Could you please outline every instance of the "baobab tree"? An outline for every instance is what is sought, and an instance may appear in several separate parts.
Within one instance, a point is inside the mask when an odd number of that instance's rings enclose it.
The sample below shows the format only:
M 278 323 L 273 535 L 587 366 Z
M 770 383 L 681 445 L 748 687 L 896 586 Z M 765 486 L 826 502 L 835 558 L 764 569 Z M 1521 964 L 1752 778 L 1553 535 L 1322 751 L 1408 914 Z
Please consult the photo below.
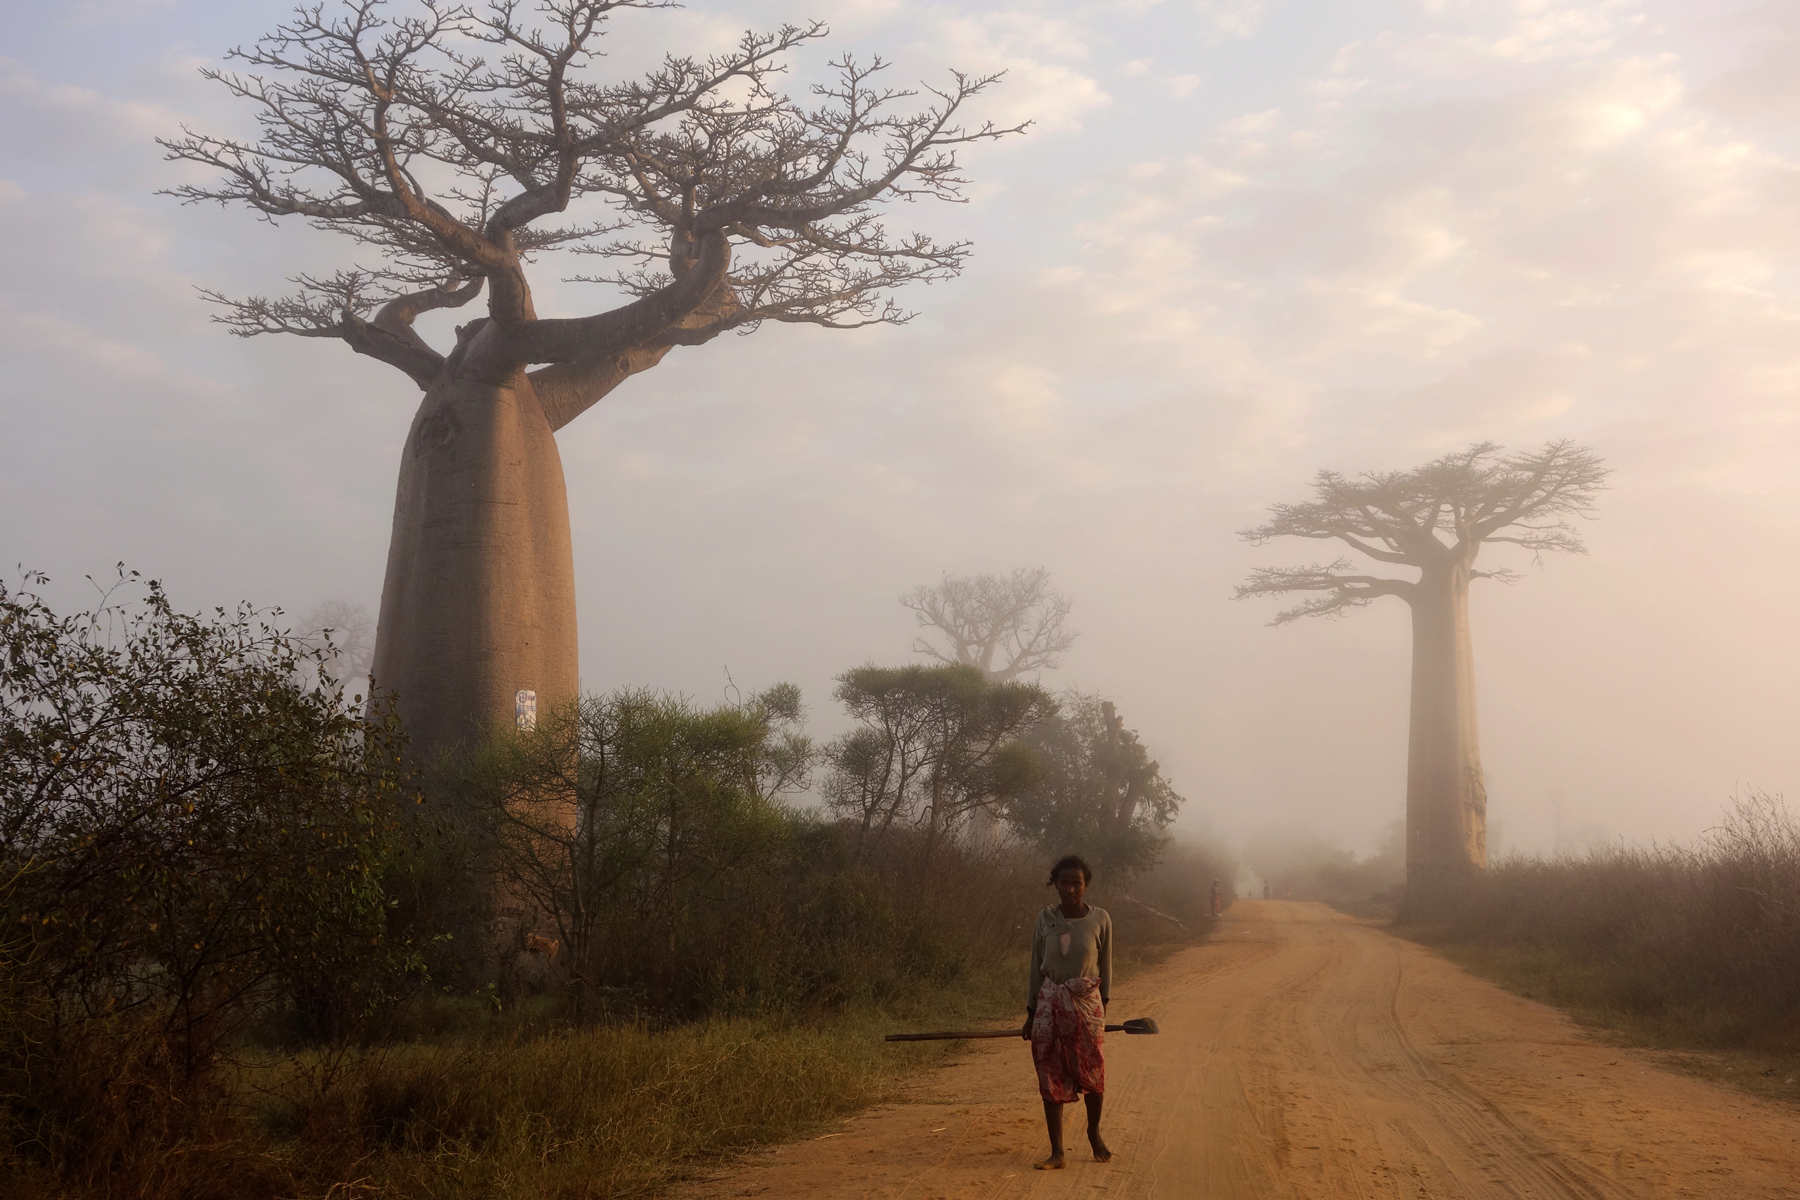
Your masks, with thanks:
M 532 19 L 517 0 L 489 0 L 478 8 L 421 0 L 397 16 L 380 0 L 349 0 L 340 7 L 304 6 L 271 34 L 229 56 L 244 68 L 202 72 L 253 111 L 260 133 L 251 141 L 191 131 L 161 141 L 168 158 L 216 170 L 216 180 L 171 189 L 183 202 L 246 206 L 270 221 L 293 217 L 352 239 L 369 261 L 328 274 L 297 274 L 284 298 L 208 296 L 233 332 L 333 339 L 395 368 L 424 393 L 403 448 L 373 666 L 377 687 L 393 693 L 416 750 L 424 754 L 479 738 L 511 713 L 516 690 L 531 690 L 546 711 L 575 698 L 576 616 L 567 501 L 555 434 L 629 378 L 658 364 L 669 352 L 772 321 L 840 328 L 906 321 L 893 289 L 956 276 L 969 246 L 887 229 L 879 215 L 891 201 L 961 199 L 960 148 L 1017 130 L 960 123 L 967 104 L 996 81 L 954 72 L 928 94 L 885 86 L 884 63 L 841 56 L 802 100 L 776 90 L 789 55 L 827 35 L 823 23 L 745 34 L 731 51 L 702 58 L 671 56 L 635 79 L 595 77 L 609 23 L 672 5 L 655 0 L 541 0 Z M 540 316 L 526 268 L 555 250 L 588 254 L 602 269 L 572 278 L 611 289 L 613 307 L 583 316 Z M 428 342 L 414 322 L 484 295 L 486 313 L 460 326 L 448 354 Z
M 1017 568 L 1008 575 L 945 576 L 935 587 L 919 586 L 901 597 L 900 604 L 914 612 L 917 624 L 925 632 L 914 641 L 914 650 L 942 664 L 974 666 L 990 679 L 1004 682 L 1041 669 L 1056 667 L 1077 636 L 1064 628 L 1071 602 L 1051 587 L 1047 568 Z
M 1240 534 L 1256 546 L 1285 536 L 1341 543 L 1376 563 L 1418 571 L 1416 579 L 1364 573 L 1348 557 L 1304 567 L 1257 568 L 1237 591 L 1238 598 L 1302 594 L 1307 598 L 1275 615 L 1277 625 L 1304 617 L 1340 615 L 1389 595 L 1406 601 L 1411 610 L 1413 637 L 1406 809 L 1408 906 L 1427 901 L 1486 865 L 1486 794 L 1479 752 L 1468 606 L 1469 586 L 1476 579 L 1515 580 L 1516 571 L 1475 567 L 1478 554 L 1487 545 L 1521 546 L 1534 554 L 1586 551 L 1572 519 L 1587 518 L 1609 472 L 1593 450 L 1557 440 L 1534 452 L 1508 455 L 1486 441 L 1409 471 L 1368 474 L 1352 479 L 1328 470 L 1317 474 L 1312 501 L 1272 506 L 1269 520 Z

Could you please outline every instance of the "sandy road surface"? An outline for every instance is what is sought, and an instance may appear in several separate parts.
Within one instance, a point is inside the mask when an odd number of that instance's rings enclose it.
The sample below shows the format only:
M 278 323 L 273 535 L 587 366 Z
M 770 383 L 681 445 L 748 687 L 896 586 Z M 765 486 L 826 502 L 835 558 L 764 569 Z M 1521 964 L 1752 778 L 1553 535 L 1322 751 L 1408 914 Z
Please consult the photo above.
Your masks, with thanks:
M 913 1082 L 895 1102 L 848 1120 L 831 1133 L 760 1154 L 679 1194 L 693 1199 L 839 1197 L 923 1200 L 1000 1197 L 1345 1197 L 1643 1197 L 1800 1198 L 1800 1112 L 1658 1068 L 1648 1054 L 1603 1045 L 1555 1011 L 1478 980 L 1419 947 L 1310 903 L 1240 902 L 1227 914 L 1219 938 L 1116 986 L 1109 1017 L 1154 1016 L 1164 1031 L 1159 1037 L 1109 1036 L 1106 1129 L 1117 1159 L 1107 1166 L 1090 1161 L 1075 1112 L 1069 1112 L 1070 1168 L 1058 1174 L 1031 1171 L 1044 1135 L 1026 1045 L 1018 1041 L 977 1042 L 974 1054 Z

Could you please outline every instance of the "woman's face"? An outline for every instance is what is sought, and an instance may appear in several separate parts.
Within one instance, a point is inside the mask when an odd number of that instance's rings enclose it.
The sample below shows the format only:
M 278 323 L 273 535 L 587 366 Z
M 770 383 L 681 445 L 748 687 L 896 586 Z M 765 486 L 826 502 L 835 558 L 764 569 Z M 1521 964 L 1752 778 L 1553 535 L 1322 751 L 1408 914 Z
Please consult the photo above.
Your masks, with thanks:
M 1078 907 L 1082 904 L 1087 884 L 1084 874 L 1079 867 L 1064 867 L 1057 872 L 1055 884 L 1063 905 L 1071 909 Z

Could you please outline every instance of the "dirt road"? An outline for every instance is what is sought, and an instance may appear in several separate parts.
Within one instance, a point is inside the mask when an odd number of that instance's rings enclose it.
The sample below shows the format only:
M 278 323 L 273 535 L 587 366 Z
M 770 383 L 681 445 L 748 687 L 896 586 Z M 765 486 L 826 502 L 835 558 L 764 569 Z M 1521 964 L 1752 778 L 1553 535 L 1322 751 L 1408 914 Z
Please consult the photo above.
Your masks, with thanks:
M 817 1138 L 768 1151 L 680 1193 L 695 1200 L 745 1197 L 958 1200 L 968 1197 L 1354 1198 L 1718 1197 L 1738 1200 L 1800 1197 L 1800 1112 L 1661 1069 L 1651 1055 L 1602 1044 L 1555 1011 L 1482 982 L 1417 946 L 1315 904 L 1242 901 L 1229 911 L 1217 939 L 1116 985 L 1110 1017 L 1154 1016 L 1164 1031 L 1159 1037 L 1108 1037 L 1106 1129 L 1117 1159 L 1104 1165 L 1090 1161 L 1075 1111 L 1069 1112 L 1070 1168 L 1057 1174 L 1029 1169 L 1042 1152 L 1042 1120 L 1025 1044 L 1016 1040 L 975 1043 L 975 1053 L 910 1084 L 904 1095 Z

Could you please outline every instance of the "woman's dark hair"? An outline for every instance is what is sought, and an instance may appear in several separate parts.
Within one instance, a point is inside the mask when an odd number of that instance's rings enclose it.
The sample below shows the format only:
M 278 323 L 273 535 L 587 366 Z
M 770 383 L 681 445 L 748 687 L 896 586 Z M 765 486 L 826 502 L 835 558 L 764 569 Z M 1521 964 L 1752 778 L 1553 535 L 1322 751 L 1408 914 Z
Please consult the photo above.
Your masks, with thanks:
M 1081 857 L 1077 855 L 1066 855 L 1057 861 L 1051 869 L 1048 881 L 1050 885 L 1054 886 L 1061 871 L 1067 868 L 1076 868 L 1080 870 L 1085 884 L 1091 884 L 1093 877 L 1093 871 L 1089 864 Z

